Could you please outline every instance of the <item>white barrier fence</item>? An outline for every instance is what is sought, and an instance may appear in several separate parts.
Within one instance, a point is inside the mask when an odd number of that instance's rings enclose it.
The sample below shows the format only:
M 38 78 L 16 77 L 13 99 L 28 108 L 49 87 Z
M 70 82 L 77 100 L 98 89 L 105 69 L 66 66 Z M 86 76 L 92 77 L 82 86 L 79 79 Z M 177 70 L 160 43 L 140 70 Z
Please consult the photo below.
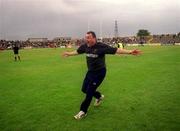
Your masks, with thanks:
M 169 46 L 173 45 L 177 45 L 180 46 L 180 43 L 170 44 L 162 44 L 158 43 L 154 43 L 152 44 L 126 44 L 126 46 L 159 46 L 164 45 L 162 46 L 171 45 Z

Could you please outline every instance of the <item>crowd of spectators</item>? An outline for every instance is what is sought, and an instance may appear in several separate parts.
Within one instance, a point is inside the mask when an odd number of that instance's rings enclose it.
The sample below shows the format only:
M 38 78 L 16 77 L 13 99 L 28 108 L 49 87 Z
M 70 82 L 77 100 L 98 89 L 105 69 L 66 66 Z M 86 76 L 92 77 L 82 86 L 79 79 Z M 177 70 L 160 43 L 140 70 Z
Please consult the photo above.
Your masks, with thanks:
M 168 44 L 180 43 L 180 34 L 177 35 L 173 34 L 168 34 L 166 35 L 153 35 L 153 38 L 151 42 L 153 43 L 157 43 Z
M 170 34 L 154 35 L 146 37 L 142 37 L 140 38 L 135 36 L 127 37 L 108 38 L 104 38 L 98 40 L 101 41 L 105 43 L 113 46 L 117 43 L 130 44 L 143 44 L 150 43 L 171 44 L 180 43 L 180 33 L 176 34 Z M 57 40 L 59 41 L 51 40 L 50 42 L 50 40 L 43 42 L 38 42 L 40 41 L 35 42 L 31 42 L 27 40 L 26 41 L 22 41 L 18 40 L 14 41 L 0 40 L 0 50 L 8 49 L 12 49 L 12 47 L 16 44 L 21 48 L 52 48 L 61 47 L 68 48 L 74 46 L 79 46 L 84 43 L 84 39 L 76 39 L 72 40 Z
M 126 37 L 110 38 L 103 38 L 102 42 L 103 40 L 103 42 L 111 44 L 121 42 L 119 43 L 128 44 L 144 44 L 148 43 L 151 44 L 155 43 L 159 43 L 163 45 L 164 44 L 171 44 L 180 43 L 180 33 L 178 34 L 169 34 L 155 35 L 144 37 L 138 37 L 134 36 L 130 37 Z

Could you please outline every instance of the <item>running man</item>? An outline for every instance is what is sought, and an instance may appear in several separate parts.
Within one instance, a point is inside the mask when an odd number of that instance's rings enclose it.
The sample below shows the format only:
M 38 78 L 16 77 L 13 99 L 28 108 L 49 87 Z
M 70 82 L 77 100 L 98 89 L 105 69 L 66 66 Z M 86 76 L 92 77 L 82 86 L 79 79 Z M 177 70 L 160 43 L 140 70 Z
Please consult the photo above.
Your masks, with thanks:
M 140 54 L 140 51 L 138 50 L 127 50 L 118 48 L 114 48 L 107 45 L 103 43 L 99 42 L 97 42 L 96 35 L 93 31 L 90 31 L 86 33 L 85 37 L 86 43 L 80 46 L 77 50 L 69 52 L 64 52 L 63 55 L 64 57 L 73 56 L 84 53 L 86 54 L 86 58 L 88 70 L 84 79 L 84 81 L 82 87 L 82 93 L 83 91 L 86 95 L 86 96 L 82 103 L 81 102 L 80 111 L 73 117 L 78 120 L 86 116 L 87 114 L 88 108 L 91 102 L 93 97 L 95 97 L 95 101 L 94 106 L 99 106 L 102 101 L 104 97 L 104 95 L 100 93 L 97 89 L 104 79 L 106 75 L 106 69 L 105 58 L 105 54 L 125 54 L 136 55 Z

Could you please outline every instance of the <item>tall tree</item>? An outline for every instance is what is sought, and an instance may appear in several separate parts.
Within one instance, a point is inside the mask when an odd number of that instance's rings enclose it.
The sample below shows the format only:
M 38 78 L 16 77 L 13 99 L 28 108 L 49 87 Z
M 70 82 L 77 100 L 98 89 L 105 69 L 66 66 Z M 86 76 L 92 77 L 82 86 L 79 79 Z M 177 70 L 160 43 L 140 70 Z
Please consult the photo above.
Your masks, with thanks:
M 150 34 L 150 32 L 149 31 L 144 29 L 140 29 L 137 34 L 137 36 L 141 37 L 139 38 L 143 37 L 151 35 Z
M 137 35 L 140 39 L 139 38 L 140 41 L 138 42 L 142 45 L 145 43 L 147 43 L 147 38 L 150 34 L 150 32 L 149 31 L 144 29 L 140 29 L 137 34 Z

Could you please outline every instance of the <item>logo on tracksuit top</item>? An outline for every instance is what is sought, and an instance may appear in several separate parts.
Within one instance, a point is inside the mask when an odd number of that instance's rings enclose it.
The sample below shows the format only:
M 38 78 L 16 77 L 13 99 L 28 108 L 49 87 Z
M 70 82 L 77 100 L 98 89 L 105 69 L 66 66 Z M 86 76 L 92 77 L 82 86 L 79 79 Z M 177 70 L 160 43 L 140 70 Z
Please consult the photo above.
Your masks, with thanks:
M 87 57 L 96 58 L 99 56 L 96 54 L 86 54 Z
M 97 49 L 95 49 L 93 50 L 93 53 L 88 53 L 86 54 L 87 57 L 96 58 L 98 57 L 98 54 L 95 53 L 97 52 Z M 93 54 L 94 53 L 94 54 Z

